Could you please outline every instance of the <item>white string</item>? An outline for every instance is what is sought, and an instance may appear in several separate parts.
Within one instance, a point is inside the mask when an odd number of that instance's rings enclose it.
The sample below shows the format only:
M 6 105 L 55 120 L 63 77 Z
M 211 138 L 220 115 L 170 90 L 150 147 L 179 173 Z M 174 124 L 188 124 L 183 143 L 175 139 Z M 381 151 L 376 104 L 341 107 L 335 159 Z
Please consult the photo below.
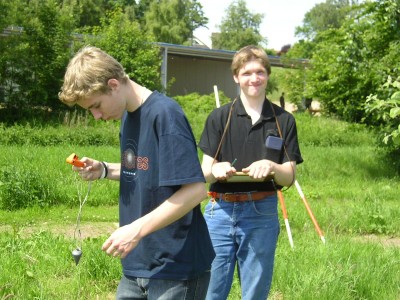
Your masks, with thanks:
M 82 202 L 81 192 L 78 186 L 78 196 L 80 204 L 80 205 L 77 217 L 76 225 L 74 233 L 74 239 L 76 243 L 76 246 L 80 249 L 82 249 L 82 241 L 80 227 L 80 223 L 82 211 L 82 209 L 88 198 L 90 193 L 92 182 L 93 181 L 89 181 L 88 185 L 88 189 L 84 199 Z M 78 232 L 78 240 L 76 236 Z M 78 244 L 79 241 L 79 246 Z
M 88 189 L 84 199 L 82 202 L 81 191 L 78 181 L 75 182 L 77 182 L 77 186 L 78 196 L 80 204 L 78 213 L 77 218 L 76 225 L 74 233 L 74 240 L 76 244 L 76 246 L 80 251 L 82 248 L 82 241 L 80 227 L 80 223 L 82 211 L 83 207 L 87 200 L 89 196 L 91 188 L 92 182 L 93 181 L 89 181 L 88 185 Z M 77 280 L 77 287 L 78 285 L 77 291 L 77 295 L 76 299 L 80 299 L 81 283 L 81 274 L 80 269 L 82 268 L 78 268 L 77 273 L 78 271 Z M 76 236 L 78 231 L 78 242 Z M 79 241 L 79 246 L 78 244 Z

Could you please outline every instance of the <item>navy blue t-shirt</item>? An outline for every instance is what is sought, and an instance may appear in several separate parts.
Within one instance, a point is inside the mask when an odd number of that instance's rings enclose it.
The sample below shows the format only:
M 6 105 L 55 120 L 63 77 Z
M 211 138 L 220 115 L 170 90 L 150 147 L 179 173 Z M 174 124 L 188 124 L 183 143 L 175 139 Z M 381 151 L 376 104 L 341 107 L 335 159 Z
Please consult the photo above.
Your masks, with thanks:
M 133 112 L 124 114 L 121 124 L 121 163 L 120 186 L 120 225 L 124 226 L 152 211 L 177 191 L 182 185 L 198 182 L 205 182 L 197 154 L 195 140 L 190 126 L 180 106 L 173 100 L 158 92 L 153 92 L 140 108 Z M 143 238 L 138 245 L 122 262 L 124 274 L 128 276 L 177 280 L 183 280 L 190 279 L 210 269 L 214 254 L 207 227 L 199 205 L 183 217 L 170 225 Z

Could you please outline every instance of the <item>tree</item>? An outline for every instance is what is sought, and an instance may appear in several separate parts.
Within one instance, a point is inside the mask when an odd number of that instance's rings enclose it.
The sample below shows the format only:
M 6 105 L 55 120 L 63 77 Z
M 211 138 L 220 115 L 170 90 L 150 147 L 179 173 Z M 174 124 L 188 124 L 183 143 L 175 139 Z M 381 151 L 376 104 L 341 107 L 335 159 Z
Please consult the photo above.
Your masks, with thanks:
M 358 1 L 340 0 L 326 0 L 326 2 L 317 4 L 308 12 L 305 15 L 303 22 L 303 26 L 296 27 L 295 35 L 297 36 L 306 38 L 308 40 L 312 40 L 316 37 L 317 33 L 331 29 L 340 28 L 348 14 L 352 5 L 353 5 Z
M 294 44 L 285 55 L 289 58 L 297 59 L 295 58 L 307 59 L 311 59 L 316 45 L 318 43 L 311 41 L 304 40 L 300 40 Z
M 155 0 L 150 5 L 149 9 L 145 14 L 145 27 L 146 31 L 155 37 L 156 41 L 177 44 L 185 44 L 192 38 L 193 32 L 195 29 L 205 25 L 209 21 L 204 15 L 201 4 L 194 0 Z
M 351 8 L 359 1 L 343 0 L 326 0 L 326 2 L 317 4 L 309 11 L 305 15 L 303 21 L 303 25 L 296 27 L 295 35 L 301 39 L 298 43 L 294 44 L 287 56 L 293 58 L 311 58 L 316 45 L 319 41 L 319 34 L 330 29 L 339 29 L 351 12 Z
M 8 17 L 7 12 L 11 4 L 10 1 L 6 0 L 0 0 L 0 29 L 1 31 L 9 25 L 10 25 L 8 22 Z
M 400 37 L 400 2 L 396 0 L 384 0 L 373 2 L 368 2 L 356 7 L 352 12 L 354 18 L 345 21 L 339 29 L 330 29 L 318 34 L 318 42 L 312 60 L 312 70 L 308 76 L 307 85 L 309 91 L 323 103 L 326 109 L 349 121 L 372 123 L 371 117 L 365 113 L 365 102 L 369 94 L 376 94 L 389 75 L 396 79 L 400 73 L 400 63 L 398 59 L 400 52 L 398 45 Z
M 112 11 L 116 9 L 116 8 L 120 8 L 128 17 L 131 21 L 135 20 L 136 19 L 137 21 L 137 15 L 136 11 L 138 8 L 138 4 L 137 6 L 136 0 L 103 0 L 105 6 L 104 13 L 105 14 L 110 11 Z
M 100 23 L 100 19 L 105 16 L 106 11 L 104 3 L 105 4 L 103 0 L 74 0 L 76 8 L 79 12 L 79 22 L 78 27 L 80 28 L 90 26 L 98 26 Z
M 263 18 L 263 14 L 252 14 L 248 9 L 244 0 L 238 0 L 233 2 L 226 10 L 226 15 L 222 20 L 221 25 L 219 25 L 220 33 L 212 35 L 212 44 L 214 49 L 237 50 L 248 45 L 259 45 L 263 42 L 267 41 L 260 35 L 259 28 Z
M 124 67 L 128 75 L 137 82 L 151 89 L 161 89 L 160 74 L 161 58 L 159 54 L 159 48 L 155 45 L 154 40 L 149 37 L 142 31 L 138 22 L 130 20 L 127 15 L 123 13 L 121 8 L 118 8 L 113 11 L 108 12 L 106 17 L 101 19 L 101 26 L 94 28 L 87 32 L 83 43 L 94 45 L 104 50 L 118 60 Z M 80 47 L 83 45 L 79 44 L 75 47 Z
M 60 5 L 67 5 L 73 8 L 74 15 L 78 17 L 79 21 L 76 27 L 80 28 L 91 27 L 100 25 L 100 20 L 105 17 L 106 13 L 115 9 L 119 8 L 127 14 L 132 21 L 136 18 L 136 13 L 137 5 L 135 0 L 57 0 Z
M 38 106 L 49 106 L 53 108 L 60 106 L 57 96 L 63 75 L 64 70 L 69 58 L 68 45 L 70 41 L 70 35 L 75 25 L 75 19 L 70 7 L 66 5 L 60 8 L 56 0 L 31 0 L 28 5 L 24 0 L 15 0 L 10 4 L 8 12 L 8 22 L 17 25 L 18 30 L 3 38 L 0 48 L 0 81 L 0 86 L 4 87 L 3 101 L 6 105 L 20 108 Z
M 145 13 L 149 10 L 151 3 L 155 0 L 140 0 L 138 4 L 136 6 L 135 13 L 137 21 L 139 22 L 143 29 L 144 27 L 145 29 Z
M 198 28 L 205 26 L 208 22 L 208 18 L 204 16 L 204 12 L 202 10 L 202 5 L 196 0 L 192 1 L 186 1 L 187 9 L 187 13 L 185 17 L 190 30 L 190 38 L 193 39 L 193 32 Z

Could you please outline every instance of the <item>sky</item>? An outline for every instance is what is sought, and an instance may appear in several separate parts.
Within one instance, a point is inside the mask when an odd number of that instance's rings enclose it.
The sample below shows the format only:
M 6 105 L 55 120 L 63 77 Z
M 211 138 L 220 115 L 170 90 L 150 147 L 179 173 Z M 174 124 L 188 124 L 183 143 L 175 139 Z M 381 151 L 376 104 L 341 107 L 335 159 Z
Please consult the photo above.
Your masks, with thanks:
M 295 36 L 295 26 L 301 26 L 306 13 L 313 8 L 316 4 L 325 2 L 325 0 L 245 0 L 248 10 L 253 14 L 260 13 L 264 14 L 263 21 L 260 26 L 260 34 L 268 39 L 268 43 L 267 48 L 279 50 L 285 45 L 289 44 L 293 45 L 298 40 Z M 226 17 L 226 9 L 235 0 L 197 0 L 203 7 L 203 11 L 205 15 L 209 20 L 207 25 L 208 29 L 203 27 L 195 30 L 194 34 L 197 38 L 211 48 L 211 33 L 219 31 L 216 26 L 221 24 L 222 18 Z

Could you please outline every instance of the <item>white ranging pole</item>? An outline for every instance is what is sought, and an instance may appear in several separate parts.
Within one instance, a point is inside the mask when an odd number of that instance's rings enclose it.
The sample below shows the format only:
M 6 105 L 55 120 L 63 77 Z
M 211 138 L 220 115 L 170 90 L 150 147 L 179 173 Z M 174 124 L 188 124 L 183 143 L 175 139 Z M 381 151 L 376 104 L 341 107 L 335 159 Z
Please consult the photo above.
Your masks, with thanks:
M 323 243 L 325 244 L 325 239 L 323 234 L 319 226 L 317 221 L 314 216 L 308 203 L 297 180 L 295 180 L 295 185 L 299 194 L 302 199 L 308 213 L 311 219 L 314 224 L 314 226 Z
M 290 245 L 293 250 L 294 246 L 294 245 L 291 231 L 289 223 L 288 218 L 286 207 L 284 202 L 284 198 L 281 190 L 278 190 L 277 192 L 282 211 L 283 216 L 289 241 Z
M 217 85 L 214 85 L 214 91 L 216 103 L 216 107 L 218 108 L 220 107 L 220 103 L 218 91 Z
M 285 224 L 288 235 L 289 242 L 292 249 L 294 248 L 294 244 L 292 236 L 290 227 L 288 219 L 284 219 Z

